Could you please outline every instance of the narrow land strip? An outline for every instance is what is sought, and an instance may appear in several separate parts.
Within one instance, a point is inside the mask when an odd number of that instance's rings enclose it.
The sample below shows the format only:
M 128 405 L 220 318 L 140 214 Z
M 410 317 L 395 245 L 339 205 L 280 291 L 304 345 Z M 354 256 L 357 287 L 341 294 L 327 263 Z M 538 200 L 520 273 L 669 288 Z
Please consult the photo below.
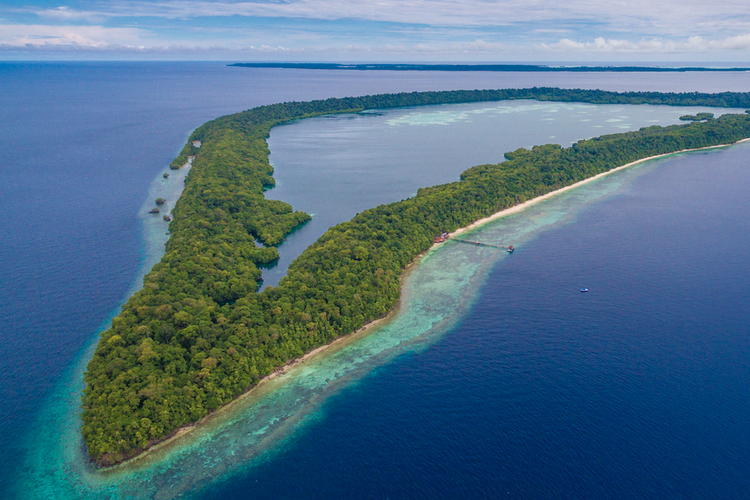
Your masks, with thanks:
M 551 192 L 506 209 L 497 212 L 485 218 L 480 219 L 469 225 L 458 229 L 453 232 L 449 233 L 449 237 L 454 237 L 506 216 L 522 211 L 531 206 L 556 196 L 627 168 L 650 161 L 661 158 L 683 153 L 722 148 L 745 142 L 750 140 L 749 138 L 732 143 L 705 147 L 692 149 L 686 149 L 674 152 L 657 155 L 637 160 L 601 173 L 570 185 Z M 440 245 L 440 243 L 436 243 L 434 246 Z
M 256 395 L 272 380 L 287 373 L 292 369 L 301 365 L 341 344 L 351 342 L 365 333 L 372 334 L 380 327 L 396 316 L 403 300 L 403 283 L 406 276 L 415 270 L 424 255 L 439 248 L 443 243 L 435 243 L 426 251 L 418 255 L 403 271 L 401 278 L 401 288 L 402 300 L 384 316 L 367 323 L 354 332 L 315 349 L 277 369 L 270 374 L 260 379 L 259 383 L 215 412 L 207 415 L 198 421 L 181 427 L 170 436 L 138 455 L 112 468 L 113 471 L 126 464 L 130 466 L 159 453 L 162 449 L 178 445 L 180 438 L 198 428 L 211 425 L 217 415 L 232 411 L 247 398 Z M 512 214 L 518 213 L 532 206 L 627 168 L 661 158 L 684 153 L 722 148 L 749 141 L 749 137 L 733 143 L 684 150 L 643 158 L 598 174 L 578 182 L 495 213 L 449 233 L 449 237 L 454 237 L 475 229 Z
M 399 303 L 402 269 L 433 245 L 435 235 L 477 225 L 505 209 L 521 210 L 524 203 L 624 164 L 659 154 L 730 143 L 750 136 L 750 115 L 742 113 L 684 125 L 653 127 L 580 141 L 565 149 L 554 143 L 506 153 L 507 162 L 473 167 L 462 173 L 460 181 L 418 190 L 417 196 L 364 211 L 351 220 L 331 228 L 293 262 L 279 285 L 257 293 L 255 286 L 262 273 L 258 267 L 279 257 L 274 245 L 309 216 L 284 203 L 264 198 L 264 190 L 274 185 L 266 140 L 271 127 L 291 120 L 333 113 L 407 106 L 510 99 L 529 99 L 603 103 L 695 105 L 750 108 L 750 93 L 694 94 L 624 93 L 553 89 L 503 89 L 499 90 L 392 94 L 264 106 L 213 120 L 198 128 L 174 164 L 181 165 L 188 156 L 197 155 L 183 193 L 172 212 L 171 233 L 163 259 L 144 277 L 144 286 L 130 298 L 102 336 L 85 374 L 82 433 L 91 456 L 100 466 L 109 466 L 135 456 L 189 424 L 217 410 L 292 361 L 385 315 Z

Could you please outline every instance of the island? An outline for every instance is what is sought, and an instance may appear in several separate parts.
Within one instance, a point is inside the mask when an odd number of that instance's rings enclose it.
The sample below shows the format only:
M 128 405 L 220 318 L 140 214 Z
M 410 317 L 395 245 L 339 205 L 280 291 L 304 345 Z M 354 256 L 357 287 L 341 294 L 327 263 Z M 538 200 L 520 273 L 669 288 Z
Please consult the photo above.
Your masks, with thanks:
M 704 112 L 694 115 L 684 115 L 679 117 L 680 120 L 685 121 L 700 121 L 709 120 L 714 118 L 714 114 L 709 112 Z
M 504 163 L 475 166 L 465 171 L 456 182 L 420 189 L 413 198 L 372 208 L 330 229 L 292 263 L 279 285 L 258 293 L 262 266 L 278 258 L 276 247 L 291 231 L 311 218 L 281 201 L 266 199 L 263 192 L 274 185 L 266 140 L 272 127 L 289 121 L 327 114 L 420 105 L 524 99 L 598 103 L 691 105 L 750 108 L 750 93 L 699 94 L 645 93 L 536 88 L 519 89 L 402 93 L 268 105 L 213 120 L 196 129 L 171 167 L 178 168 L 191 160 L 193 164 L 169 225 L 170 235 L 163 258 L 144 278 L 143 288 L 132 296 L 102 336 L 87 368 L 82 403 L 82 433 L 91 458 L 100 466 L 110 466 L 134 456 L 169 437 L 255 386 L 261 379 L 311 351 L 388 314 L 399 303 L 401 271 L 434 244 L 435 236 L 462 228 L 495 213 L 638 160 L 679 151 L 728 144 L 750 137 L 750 115 L 744 113 L 666 127 L 654 126 L 578 142 L 567 148 L 552 143 L 507 153 Z

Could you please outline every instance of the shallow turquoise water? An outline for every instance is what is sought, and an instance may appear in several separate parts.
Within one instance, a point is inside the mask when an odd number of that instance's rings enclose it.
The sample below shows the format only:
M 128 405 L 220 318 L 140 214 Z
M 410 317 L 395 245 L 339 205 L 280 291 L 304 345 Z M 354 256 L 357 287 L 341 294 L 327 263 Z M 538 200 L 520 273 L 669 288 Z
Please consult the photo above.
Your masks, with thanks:
M 64 386 L 50 403 L 44 419 L 38 423 L 24 475 L 20 482 L 26 498 L 49 498 L 53 491 L 56 498 L 100 498 L 105 494 L 115 498 L 171 498 L 200 490 L 217 481 L 224 481 L 282 453 L 288 439 L 325 414 L 325 400 L 403 353 L 418 351 L 438 340 L 469 311 L 488 273 L 503 260 L 517 257 L 528 243 L 541 233 L 562 223 L 571 222 L 582 208 L 626 189 L 636 177 L 658 166 L 658 160 L 603 178 L 472 231 L 468 236 L 488 243 L 517 245 L 518 250 L 512 255 L 492 249 L 451 242 L 429 252 L 405 279 L 403 304 L 393 319 L 383 326 L 342 342 L 265 384 L 171 446 L 159 449 L 146 457 L 109 471 L 96 471 L 86 464 L 74 411 L 81 386 Z M 72 370 L 80 374 L 81 366 Z
M 464 337 L 465 321 L 448 319 L 412 340 L 372 341 L 350 359 L 344 354 L 341 379 L 320 390 L 328 366 L 305 383 L 283 391 L 295 377 L 277 383 L 289 400 L 269 398 L 265 409 L 248 399 L 248 417 L 255 427 L 242 430 L 241 418 L 230 414 L 215 424 L 218 436 L 226 421 L 226 439 L 196 432 L 186 454 L 164 452 L 145 465 L 104 474 L 89 469 L 77 434 L 81 376 L 96 338 L 159 255 L 166 235 L 158 217 L 143 218 L 158 192 L 149 192 L 151 183 L 162 183 L 161 171 L 179 151 L 192 128 L 219 115 L 275 102 L 397 91 L 517 87 L 540 85 L 618 90 L 717 91 L 747 89 L 748 75 L 680 75 L 366 74 L 243 70 L 207 63 L 53 63 L 47 64 L 0 64 L 0 97 L 4 118 L 0 124 L 6 147 L 0 163 L 0 261 L 0 347 L 3 352 L 0 419 L 3 423 L 0 496 L 26 498 L 175 497 L 185 490 L 186 496 L 278 498 L 287 497 L 438 497 L 444 481 L 487 488 L 498 475 L 497 456 L 507 457 L 501 467 L 520 479 L 533 459 L 505 448 L 482 448 L 473 429 L 492 435 L 481 423 L 488 422 L 508 435 L 505 442 L 520 442 L 549 465 L 530 469 L 552 489 L 582 483 L 569 497 L 604 496 L 581 477 L 594 475 L 606 486 L 611 479 L 601 470 L 591 471 L 580 441 L 597 443 L 611 435 L 609 453 L 597 456 L 596 462 L 630 473 L 631 490 L 649 497 L 672 489 L 639 490 L 639 485 L 659 482 L 688 485 L 710 498 L 711 487 L 725 498 L 738 495 L 746 464 L 732 452 L 748 442 L 739 423 L 744 413 L 726 405 L 750 400 L 743 391 L 745 346 L 737 336 L 713 337 L 685 345 L 679 336 L 668 336 L 677 365 L 647 364 L 638 356 L 644 338 L 611 335 L 631 349 L 630 365 L 642 371 L 616 375 L 636 388 L 661 387 L 658 379 L 639 383 L 650 366 L 663 367 L 663 378 L 676 373 L 683 382 L 657 394 L 644 391 L 619 408 L 627 435 L 596 426 L 601 414 L 558 425 L 532 418 L 543 412 L 518 410 L 518 419 L 535 425 L 515 430 L 485 416 L 502 414 L 496 406 L 479 420 L 472 413 L 450 422 L 461 403 L 482 409 L 494 401 L 509 402 L 491 392 L 506 379 L 478 369 L 498 367 L 467 347 L 487 352 L 506 341 L 504 336 Z M 715 300 L 692 289 L 682 297 L 690 307 L 682 319 L 688 339 L 704 338 L 688 327 L 695 322 L 706 332 L 733 331 L 722 316 L 736 319 L 746 306 L 731 301 L 748 294 L 719 269 L 743 258 L 742 247 L 727 246 L 733 235 L 750 233 L 726 214 L 742 212 L 747 196 L 737 192 L 743 177 L 730 171 L 723 191 L 735 204 L 687 216 L 692 223 L 679 229 L 686 233 L 705 227 L 724 230 L 691 247 L 688 260 L 659 247 L 670 259 L 650 259 L 655 268 L 637 276 L 658 286 L 660 268 L 677 272 L 708 261 L 712 266 L 701 275 L 688 276 L 730 307 L 724 311 Z M 523 244 L 512 260 L 470 255 L 460 262 L 466 274 L 476 268 L 485 287 L 462 296 L 446 282 L 425 285 L 443 302 L 471 316 L 478 309 L 488 320 L 480 328 L 490 330 L 498 311 L 488 311 L 482 298 L 495 302 L 492 286 L 510 279 L 497 271 L 543 252 L 522 250 L 564 227 L 567 235 L 579 226 L 558 224 L 534 237 L 518 235 Z M 525 410 L 562 404 L 545 380 L 555 379 L 542 370 L 533 388 L 522 384 L 540 363 L 517 353 L 565 351 L 554 339 L 578 342 L 556 332 L 534 349 L 510 349 L 497 359 L 518 359 L 521 369 L 504 367 L 514 390 L 538 396 Z M 622 451 L 611 442 L 636 442 L 649 452 L 636 456 L 651 471 L 667 470 L 670 461 L 691 472 L 697 486 L 683 475 L 644 476 L 630 463 L 616 462 Z M 448 131 L 482 118 L 471 114 L 463 121 L 434 117 L 422 125 L 390 124 L 397 137 L 411 129 Z M 683 413 L 702 416 L 701 426 L 681 427 L 672 441 L 658 440 L 659 422 L 675 423 Z M 416 330 L 423 331 L 442 318 L 440 302 L 420 304 L 426 321 L 413 320 Z M 552 442 L 557 434 L 568 439 L 554 444 L 564 465 L 524 439 Z M 655 214 L 676 209 L 643 197 L 643 184 L 638 191 L 619 191 L 627 199 L 648 201 Z M 703 406 L 692 406 L 683 399 L 674 409 L 658 403 L 688 389 Z M 576 359 L 607 366 L 606 352 L 584 352 Z M 617 383 L 589 405 L 607 407 L 609 396 L 624 391 Z M 680 350 L 686 345 L 716 365 L 704 366 Z M 698 453 L 715 469 L 709 472 L 685 461 Z M 441 436 L 475 447 L 459 455 Z M 577 365 L 555 358 L 550 364 L 573 373 Z M 710 322 L 698 315 L 707 303 L 717 311 Z M 520 145 L 562 140 L 556 132 Z M 601 431 L 571 438 L 569 431 L 585 427 Z M 656 350 L 643 357 L 671 360 L 668 351 Z M 665 458 L 656 447 L 680 449 L 682 454 Z M 638 401 L 646 401 L 658 410 L 652 419 Z M 630 295 L 615 300 L 648 309 Z M 491 137 L 471 149 L 480 151 L 496 144 Z M 716 430 L 717 421 L 732 432 L 731 440 Z M 724 281 L 724 290 L 710 286 L 713 275 Z M 717 356 L 721 344 L 738 356 Z M 448 389 L 431 385 L 444 380 L 456 380 Z M 595 235 L 614 231 L 585 226 Z M 560 123 L 557 115 L 544 117 L 547 124 Z M 482 393 L 466 394 L 466 387 L 478 387 Z M 599 373 L 580 377 L 600 382 Z M 585 212 L 577 211 L 566 220 L 575 221 Z M 654 200 L 669 199 L 667 188 Z M 687 300 L 692 293 L 705 305 Z M 549 313 L 535 308 L 531 317 Z M 640 256 L 641 246 L 627 251 Z M 650 426 L 632 426 L 644 419 Z M 395 399 L 406 390 L 407 400 Z

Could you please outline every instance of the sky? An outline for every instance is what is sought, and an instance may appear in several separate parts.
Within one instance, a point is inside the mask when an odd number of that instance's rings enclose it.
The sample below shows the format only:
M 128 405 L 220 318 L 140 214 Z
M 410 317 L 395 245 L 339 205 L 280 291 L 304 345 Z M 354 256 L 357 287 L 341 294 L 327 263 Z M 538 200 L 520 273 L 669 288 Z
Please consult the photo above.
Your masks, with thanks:
M 215 60 L 238 61 L 423 62 L 648 63 L 721 63 L 750 65 L 750 5 L 747 0 L 625 0 L 289 0 L 219 1 L 181 0 L 141 1 L 119 0 L 100 1 L 94 0 L 0 0 L 0 60 Z

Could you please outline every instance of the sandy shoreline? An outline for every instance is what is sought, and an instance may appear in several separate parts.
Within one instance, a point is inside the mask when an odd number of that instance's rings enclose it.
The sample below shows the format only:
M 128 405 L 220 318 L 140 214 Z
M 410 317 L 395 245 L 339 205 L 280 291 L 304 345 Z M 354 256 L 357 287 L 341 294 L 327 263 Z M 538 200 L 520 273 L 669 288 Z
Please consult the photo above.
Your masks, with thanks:
M 350 334 L 342 336 L 327 344 L 321 346 L 307 353 L 301 357 L 290 361 L 282 367 L 278 368 L 268 375 L 261 378 L 257 384 L 213 412 L 206 415 L 196 422 L 181 427 L 174 431 L 172 435 L 156 443 L 138 454 L 110 467 L 106 467 L 105 470 L 115 471 L 119 468 L 131 466 L 164 448 L 175 445 L 179 438 L 187 435 L 196 428 L 206 425 L 214 418 L 228 411 L 245 399 L 254 395 L 272 380 L 286 373 L 293 368 L 321 353 L 352 339 L 356 336 L 368 331 L 393 318 L 399 309 L 401 300 L 384 316 L 369 322 Z M 426 252 L 424 252 L 415 258 L 402 272 L 401 279 L 405 277 Z
M 254 386 L 214 412 L 207 415 L 196 422 L 179 428 L 169 437 L 157 443 L 140 453 L 118 464 L 106 468 L 112 471 L 124 466 L 132 465 L 165 447 L 172 445 L 180 438 L 190 433 L 193 429 L 208 424 L 212 418 L 229 410 L 241 401 L 255 394 L 267 383 L 313 357 L 380 325 L 393 317 L 398 312 L 403 296 L 403 285 L 401 291 L 401 300 L 384 316 L 365 324 L 354 332 L 340 337 L 332 342 L 319 347 L 307 353 L 301 357 L 290 361 L 270 374 L 264 377 Z M 495 213 L 490 216 L 476 221 L 449 234 L 451 238 L 511 214 L 518 213 L 533 205 L 621 170 L 652 160 L 682 153 L 722 148 L 749 141 L 750 137 L 733 143 L 692 149 L 687 149 L 648 157 L 620 166 L 551 192 Z M 422 257 L 443 243 L 435 243 L 426 251 L 416 256 L 412 262 L 404 268 L 400 276 L 401 282 L 414 269 Z
M 618 171 L 652 160 L 677 154 L 726 147 L 748 141 L 750 141 L 750 137 L 733 143 L 692 149 L 687 149 L 653 156 L 641 159 L 609 170 L 538 197 L 532 199 L 520 204 L 497 212 L 488 217 L 476 221 L 468 226 L 460 228 L 449 234 L 450 237 L 458 235 L 508 215 L 522 211 L 530 206 L 586 184 Z M 432 246 L 440 245 L 439 242 Z

